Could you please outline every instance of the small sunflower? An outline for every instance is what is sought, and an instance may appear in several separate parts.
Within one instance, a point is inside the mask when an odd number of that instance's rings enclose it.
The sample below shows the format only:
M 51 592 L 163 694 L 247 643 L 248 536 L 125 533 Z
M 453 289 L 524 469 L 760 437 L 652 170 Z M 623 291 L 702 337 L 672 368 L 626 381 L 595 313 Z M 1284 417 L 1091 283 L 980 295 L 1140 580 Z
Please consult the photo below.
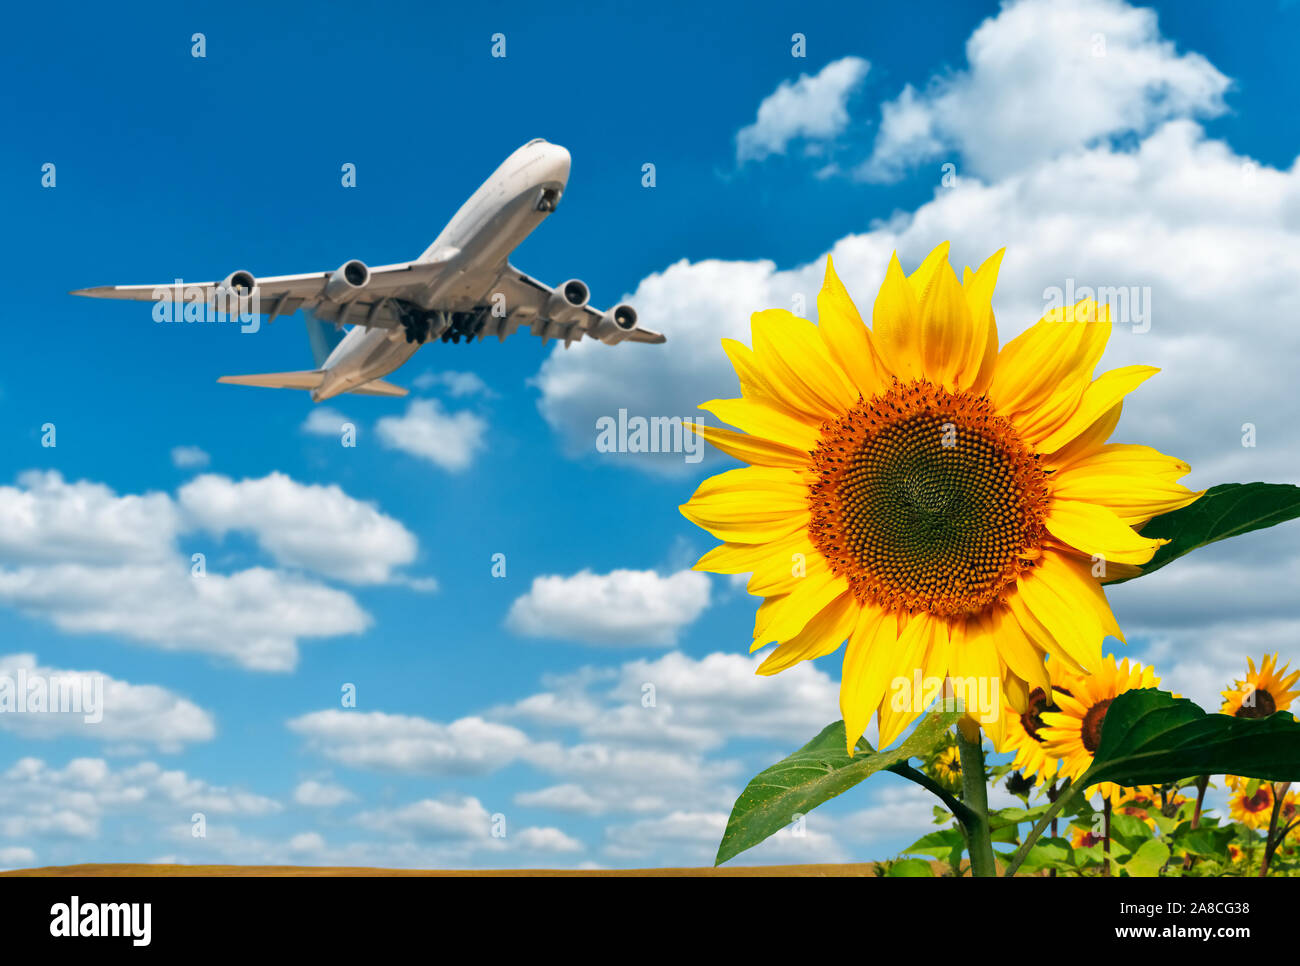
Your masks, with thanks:
M 960 789 L 962 784 L 962 774 L 959 749 L 954 743 L 940 750 L 934 757 L 926 770 L 938 781 L 950 790 Z
M 1151 813 L 1153 808 L 1158 810 L 1158 803 L 1154 795 L 1154 789 L 1143 787 L 1128 790 L 1120 796 L 1122 803 L 1114 810 L 1120 814 L 1124 814 L 1137 818 L 1153 831 L 1157 830 L 1157 824 Z
M 1058 691 L 1071 695 L 1066 682 L 1068 675 L 1061 662 L 1049 658 L 1046 663 L 1051 686 L 1046 694 L 1042 688 L 1036 687 L 1029 693 L 1024 712 L 1019 712 L 1008 702 L 1004 708 L 1004 742 L 1000 745 L 994 744 L 997 752 L 1015 752 L 1012 766 L 1040 787 L 1055 779 L 1060 762 L 1046 753 L 1041 732 L 1044 725 L 1042 714 L 1046 711 L 1058 711 L 1053 694 Z
M 1241 780 L 1236 786 L 1229 800 L 1230 818 L 1254 829 L 1267 829 L 1270 824 L 1274 800 L 1273 785 L 1268 782 L 1259 782 L 1254 793 L 1250 793 L 1248 781 Z
M 1100 844 L 1103 840 L 1102 836 L 1093 834 L 1090 830 L 1076 827 L 1072 827 L 1071 842 L 1071 846 L 1076 849 L 1087 848 Z
M 701 571 L 751 575 L 749 593 L 765 598 L 756 613 L 752 650 L 777 642 L 758 673 L 772 674 L 834 651 L 846 641 L 840 696 L 849 754 L 874 713 L 878 715 L 881 747 L 891 744 L 924 709 L 895 690 L 899 679 L 1000 683 L 1020 711 L 1033 688 L 1052 687 L 1043 662 L 1046 652 L 1080 672 L 1100 664 L 1105 637 L 1123 638 L 1100 586 L 1101 579 L 1133 574 L 1165 541 L 1143 537 L 1135 529 L 1154 516 L 1187 505 L 1200 496 L 1177 483 L 1189 465 L 1144 446 L 1108 444 L 1126 395 L 1158 370 L 1134 365 L 1092 377 L 1112 328 L 1106 308 L 1090 300 L 1054 310 L 1000 349 L 991 303 L 1002 251 L 957 281 L 944 242 L 908 277 L 892 256 L 867 328 L 828 259 L 816 325 L 780 309 L 752 316 L 752 349 L 729 339 L 722 343 L 739 376 L 741 398 L 707 402 L 700 407 L 742 431 L 697 427 L 718 449 L 750 465 L 708 478 L 681 512 L 723 542 L 695 565 Z M 999 743 L 1000 713 L 987 729 Z
M 1040 715 L 1044 726 L 1040 731 L 1044 753 L 1061 760 L 1061 771 L 1067 778 L 1078 779 L 1091 764 L 1100 741 L 1102 726 L 1109 706 L 1118 695 L 1130 690 L 1157 687 L 1160 681 L 1152 669 L 1135 662 L 1131 666 L 1128 659 L 1117 665 L 1113 655 L 1106 655 L 1092 675 L 1070 676 L 1067 686 L 1070 692 L 1054 691 L 1058 712 L 1045 711 Z M 1117 807 L 1131 791 L 1110 782 L 1102 782 L 1092 788 Z
M 1244 718 L 1260 718 L 1267 717 L 1276 711 L 1288 709 L 1291 703 L 1300 693 L 1290 690 L 1300 679 L 1300 669 L 1288 674 L 1288 664 L 1277 667 L 1278 654 L 1263 657 L 1257 671 L 1252 658 L 1248 658 L 1249 671 L 1245 679 L 1235 681 L 1232 689 L 1222 692 L 1224 698 L 1221 713 Z
M 1235 863 L 1240 861 L 1244 854 L 1243 849 L 1234 843 L 1229 843 L 1228 848 L 1228 862 Z

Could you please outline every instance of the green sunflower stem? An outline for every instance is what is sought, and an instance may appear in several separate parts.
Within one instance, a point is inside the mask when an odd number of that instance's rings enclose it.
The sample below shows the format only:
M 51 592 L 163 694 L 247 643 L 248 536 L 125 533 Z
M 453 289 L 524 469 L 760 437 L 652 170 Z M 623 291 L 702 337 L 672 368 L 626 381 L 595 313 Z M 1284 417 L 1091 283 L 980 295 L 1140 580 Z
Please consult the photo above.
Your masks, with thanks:
M 993 877 L 997 875 L 989 824 L 985 760 L 981 736 L 977 730 L 973 740 L 968 740 L 960 723 L 956 730 L 961 765 L 963 789 L 963 802 L 969 814 L 962 820 L 968 836 L 972 875 L 976 877 Z
M 1062 787 L 1058 796 L 1048 810 L 1031 830 L 1008 863 L 1003 874 L 1007 876 L 1013 876 L 1023 862 L 1031 848 L 1056 817 L 1064 811 L 1067 806 L 1071 805 L 1085 786 L 1080 783 L 1067 781 Z

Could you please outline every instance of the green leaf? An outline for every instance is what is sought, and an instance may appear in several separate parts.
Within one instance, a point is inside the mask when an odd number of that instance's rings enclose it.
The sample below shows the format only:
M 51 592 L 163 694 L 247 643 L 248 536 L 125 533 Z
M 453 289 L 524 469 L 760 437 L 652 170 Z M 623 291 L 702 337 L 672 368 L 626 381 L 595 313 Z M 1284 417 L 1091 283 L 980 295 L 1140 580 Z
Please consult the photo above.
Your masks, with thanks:
M 1020 867 L 1020 872 L 1032 872 L 1047 868 L 1069 869 L 1074 867 L 1073 850 L 1068 841 L 1062 838 L 1043 837 L 1037 841 L 1027 854 Z
M 989 817 L 989 824 L 991 829 L 998 829 L 1009 825 L 1014 826 L 1027 822 L 1036 822 L 1046 813 L 1051 803 L 1045 803 L 1030 809 L 1015 807 L 1009 807 L 990 812 Z
M 1127 861 L 1122 867 L 1132 876 L 1139 877 L 1154 877 L 1159 876 L 1161 870 L 1170 858 L 1170 850 L 1161 840 L 1152 839 L 1145 842 Z
M 1235 832 L 1231 826 L 1208 826 L 1203 825 L 1195 829 L 1188 828 L 1178 830 L 1172 837 L 1173 844 L 1180 852 L 1186 851 L 1198 856 L 1221 856 L 1226 855 L 1228 843 L 1233 839 Z
M 846 740 L 843 720 L 829 725 L 805 746 L 752 779 L 734 805 L 719 847 L 715 864 L 719 865 L 761 842 L 792 822 L 795 816 L 806 814 L 819 805 L 851 788 L 877 772 L 913 757 L 925 756 L 961 716 L 959 711 L 935 711 L 925 716 L 906 740 L 890 751 L 876 752 L 863 740 L 858 741 L 858 754 L 851 759 L 846 752 Z
M 1116 813 L 1111 816 L 1110 834 L 1113 842 L 1119 842 L 1132 850 L 1140 850 L 1141 845 L 1153 838 L 1153 831 L 1137 817 L 1120 813 Z
M 929 862 L 918 858 L 907 858 L 896 861 L 892 864 L 887 874 L 888 877 L 934 877 L 933 868 Z
M 965 848 L 965 838 L 957 827 L 929 833 L 901 852 L 905 855 L 924 855 L 931 856 L 940 862 L 948 862 L 954 852 L 961 854 Z
M 1139 689 L 1119 694 L 1107 709 L 1093 763 L 1079 781 L 1085 787 L 1104 780 L 1128 786 L 1169 783 L 1187 774 L 1232 774 L 1275 781 L 1300 781 L 1300 724 L 1288 712 L 1278 712 L 1266 718 L 1251 719 L 1206 713 L 1191 701 L 1157 689 Z
M 1178 558 L 1205 545 L 1252 531 L 1269 527 L 1300 517 L 1300 487 L 1289 484 L 1255 482 L 1222 484 L 1209 488 L 1201 498 L 1188 506 L 1154 518 L 1141 528 L 1142 537 L 1170 539 L 1170 543 L 1159 548 L 1150 562 L 1142 566 L 1142 576 L 1152 573 Z M 1127 577 L 1110 582 L 1113 586 L 1135 577 Z

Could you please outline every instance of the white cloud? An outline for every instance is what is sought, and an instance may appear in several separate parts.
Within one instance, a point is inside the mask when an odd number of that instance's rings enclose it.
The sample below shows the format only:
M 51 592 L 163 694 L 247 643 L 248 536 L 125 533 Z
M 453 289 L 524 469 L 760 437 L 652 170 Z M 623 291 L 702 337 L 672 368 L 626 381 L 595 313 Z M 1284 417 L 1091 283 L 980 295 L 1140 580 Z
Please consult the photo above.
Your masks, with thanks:
M 567 639 L 609 646 L 659 645 L 672 646 L 682 628 L 696 620 L 709 604 L 709 582 L 707 576 L 686 569 L 664 577 L 653 571 L 616 570 L 602 576 L 585 570 L 568 577 L 556 575 L 536 577 L 528 593 L 514 600 L 507 617 L 507 627 L 525 636 Z
M 418 541 L 400 522 L 378 510 L 373 504 L 350 497 L 337 485 L 302 484 L 276 471 L 262 478 L 233 481 L 229 477 L 207 474 L 190 481 L 178 491 L 178 501 L 192 525 L 222 537 L 230 531 L 247 532 L 282 565 L 310 570 L 341 580 L 360 584 L 383 583 L 392 579 L 394 569 L 414 560 Z
M 525 807 L 549 809 L 560 812 L 593 816 L 603 814 L 607 809 L 607 804 L 578 785 L 567 783 L 547 787 L 539 790 L 517 793 L 514 797 L 515 804 Z
M 850 56 L 829 63 L 816 75 L 801 74 L 797 82 L 783 81 L 776 90 L 761 102 L 755 122 L 739 131 L 736 138 L 738 162 L 763 159 L 773 154 L 784 154 L 791 141 L 800 138 L 816 141 L 832 140 L 842 132 L 850 120 L 846 105 L 850 95 L 859 87 L 869 71 L 870 64 L 862 58 Z
M 117 747 L 152 744 L 161 751 L 179 751 L 185 744 L 211 740 L 216 734 L 212 715 L 192 702 L 160 686 L 131 684 L 98 671 L 75 671 L 40 665 L 33 654 L 0 655 L 0 676 L 18 695 L 20 675 L 30 693 L 33 681 L 49 682 L 60 679 L 70 682 L 80 694 L 100 704 L 90 713 L 83 704 L 81 712 L 71 713 L 66 710 L 25 711 L 9 710 L 0 715 L 0 727 L 32 740 L 71 737 L 103 741 Z
M 355 795 L 341 785 L 313 780 L 306 780 L 299 783 L 294 790 L 293 799 L 297 804 L 312 808 L 329 808 L 355 800 Z
M 74 559 L 86 563 L 121 563 L 129 561 L 158 561 L 171 556 L 171 544 L 179 529 L 179 516 L 169 495 L 161 493 L 119 495 L 103 484 L 88 481 L 66 482 L 58 471 L 28 471 L 19 476 L 17 486 L 0 486 L 0 563 L 33 563 Z
M 491 814 L 477 798 L 448 795 L 438 798 L 428 798 L 402 806 L 369 810 L 356 816 L 356 822 L 364 828 L 418 843 L 456 842 L 467 850 L 482 850 L 522 852 L 537 854 L 582 852 L 585 848 L 582 843 L 556 828 L 527 826 L 514 830 L 506 817 Z
M 370 618 L 347 593 L 263 568 L 253 568 L 226 575 L 212 573 L 192 578 L 179 560 L 170 566 L 146 565 L 100 568 L 69 564 L 0 571 L 0 601 L 28 614 L 46 619 L 65 632 L 115 634 L 169 651 L 195 651 L 222 657 L 250 670 L 289 671 L 296 665 L 299 639 L 359 633 L 369 626 Z
M 8 869 L 19 868 L 30 868 L 34 866 L 36 861 L 36 854 L 33 849 L 23 846 L 0 847 L 0 868 Z
M 857 173 L 868 180 L 894 180 L 906 167 L 940 156 L 944 150 L 958 151 L 972 172 L 981 177 L 1002 176 L 1114 135 L 1146 135 L 1163 121 L 1176 117 L 1211 116 L 1221 113 L 1228 80 L 1201 55 L 1177 52 L 1174 44 L 1160 37 L 1155 11 L 1112 0 L 1023 0 L 1005 5 L 999 14 L 984 21 L 966 42 L 968 69 L 934 79 L 924 93 L 907 86 L 896 100 L 882 105 L 882 119 L 873 153 Z
M 436 399 L 414 399 L 408 405 L 404 415 L 383 417 L 376 423 L 376 430 L 383 445 L 427 461 L 449 472 L 459 472 L 468 468 L 479 451 L 484 448 L 488 424 L 480 416 L 467 410 L 448 413 Z
M 207 466 L 210 462 L 210 455 L 200 447 L 192 445 L 183 445 L 172 448 L 170 456 L 175 467 L 182 469 L 201 468 Z
M 59 769 L 38 758 L 21 758 L 5 771 L 0 786 L 0 836 L 30 846 L 33 839 L 90 840 L 99 835 L 102 820 L 111 816 L 126 817 L 154 824 L 169 820 L 188 824 L 196 811 L 208 816 L 264 816 L 277 813 L 282 807 L 272 799 L 240 789 L 216 786 L 178 770 L 165 770 L 153 762 L 146 761 L 114 769 L 104 758 L 75 758 Z
M 586 669 L 575 674 L 547 678 L 548 689 L 493 711 L 494 716 L 550 727 L 575 727 L 584 738 L 624 745 L 707 750 L 719 748 L 736 737 L 787 740 L 792 736 L 812 736 L 838 715 L 838 681 L 807 661 L 773 677 L 760 677 L 754 672 L 763 657 L 719 652 L 697 659 L 676 651 L 653 660 L 639 659 L 624 663 L 615 671 L 597 675 Z
M 318 832 L 306 832 L 293 835 L 288 844 L 288 848 L 293 852 L 305 854 L 311 854 L 323 852 L 327 846 L 324 839 Z
M 246 529 L 280 562 L 359 582 L 410 580 L 390 570 L 415 556 L 415 539 L 396 521 L 333 487 L 303 486 L 280 474 L 235 483 L 222 476 L 205 475 L 182 487 L 177 500 L 164 493 L 119 495 L 105 485 L 88 481 L 66 482 L 58 472 L 22 473 L 16 486 L 0 488 L 0 602 L 70 632 L 113 634 L 168 650 L 206 652 L 257 670 L 289 670 L 296 664 L 298 642 L 305 638 L 358 633 L 371 621 L 350 595 L 304 577 L 260 566 L 219 574 L 207 557 L 212 548 L 179 545 L 197 527 Z M 205 554 L 200 566 L 191 555 L 196 551 Z M 307 511 L 322 516 L 304 520 Z
M 347 416 L 329 406 L 315 406 L 308 414 L 301 427 L 303 432 L 313 435 L 341 438 L 345 424 L 351 423 Z
M 288 728 L 307 739 L 310 748 L 330 759 L 352 767 L 426 775 L 467 775 L 487 773 L 519 758 L 528 743 L 527 735 L 515 728 L 474 717 L 461 718 L 446 725 L 416 716 L 332 709 L 305 714 L 288 722 Z
M 1294 478 L 1293 454 L 1300 445 L 1300 424 L 1289 419 L 1290 360 L 1300 351 L 1300 330 L 1290 324 L 1295 277 L 1300 276 L 1300 169 L 1276 170 L 1232 153 L 1222 142 L 1207 140 L 1195 122 L 1172 120 L 1128 151 L 1104 146 L 1064 157 L 989 185 L 965 178 L 918 209 L 862 234 L 846 236 L 831 247 L 838 273 L 867 317 L 892 250 L 897 249 L 904 266 L 915 266 L 937 242 L 951 238 L 955 264 L 977 264 L 996 249 L 1007 247 L 994 304 L 1003 343 L 1036 321 L 1048 309 L 1046 291 L 1071 285 L 1136 287 L 1149 311 L 1146 322 L 1118 324 L 1102 367 L 1144 362 L 1165 368 L 1131 398 L 1117 438 L 1149 443 L 1191 461 L 1194 481 Z M 645 316 L 658 318 L 671 337 L 654 358 L 629 352 L 597 356 L 580 345 L 546 358 L 537 378 L 541 411 L 573 453 L 591 448 L 594 418 L 632 403 L 644 412 L 688 415 L 699 401 L 737 395 L 736 378 L 717 340 L 728 337 L 749 341 L 747 318 L 755 308 L 787 305 L 799 293 L 812 311 L 824 271 L 824 254 L 782 271 L 770 262 L 680 262 L 642 281 L 635 297 Z M 670 455 L 627 456 L 628 465 L 665 473 L 699 473 Z M 1245 422 L 1258 427 L 1258 446 L 1240 445 Z
M 441 386 L 452 399 L 472 396 L 482 396 L 490 398 L 495 395 L 483 380 L 475 372 L 447 370 L 440 372 L 425 372 L 416 377 L 411 384 L 421 391 Z

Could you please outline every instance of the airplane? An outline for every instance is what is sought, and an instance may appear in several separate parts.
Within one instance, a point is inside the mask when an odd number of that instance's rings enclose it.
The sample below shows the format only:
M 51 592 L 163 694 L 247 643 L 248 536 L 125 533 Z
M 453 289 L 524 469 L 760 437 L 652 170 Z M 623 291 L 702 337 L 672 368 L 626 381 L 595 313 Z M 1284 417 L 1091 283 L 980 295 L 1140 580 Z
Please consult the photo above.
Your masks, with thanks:
M 333 271 L 259 278 L 244 270 L 234 271 L 222 281 L 184 285 L 185 298 L 268 316 L 268 323 L 303 308 L 315 369 L 222 377 L 217 381 L 239 385 L 308 390 L 317 404 L 343 393 L 404 397 L 409 391 L 383 379 L 406 362 L 424 344 L 435 339 L 456 343 L 496 335 L 501 342 L 524 325 L 544 342 L 562 338 L 565 348 L 587 336 L 612 346 L 624 341 L 663 344 L 665 335 L 640 327 L 636 310 L 623 302 L 604 312 L 589 305 L 589 286 L 575 277 L 554 289 L 514 268 L 508 260 L 513 251 L 557 206 L 567 186 L 571 156 L 564 148 L 537 137 L 514 151 L 462 206 L 429 247 L 415 261 L 372 267 L 352 258 Z M 176 282 L 156 285 L 107 286 L 77 290 L 70 294 L 98 298 L 158 301 L 181 287 Z

